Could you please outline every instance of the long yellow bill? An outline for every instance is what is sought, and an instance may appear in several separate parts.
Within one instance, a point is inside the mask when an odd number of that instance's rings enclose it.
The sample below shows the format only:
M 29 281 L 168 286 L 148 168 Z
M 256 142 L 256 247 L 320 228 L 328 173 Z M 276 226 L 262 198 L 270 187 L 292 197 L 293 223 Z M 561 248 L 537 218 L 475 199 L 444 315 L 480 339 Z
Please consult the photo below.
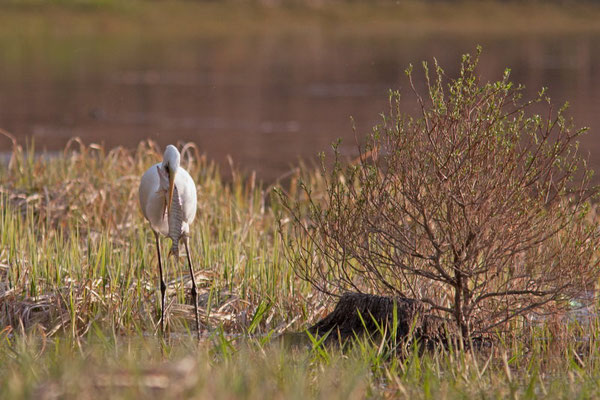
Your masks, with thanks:
M 167 198 L 167 214 L 171 213 L 170 212 L 173 196 L 174 183 L 175 175 L 174 173 L 170 173 L 169 176 L 169 188 Z

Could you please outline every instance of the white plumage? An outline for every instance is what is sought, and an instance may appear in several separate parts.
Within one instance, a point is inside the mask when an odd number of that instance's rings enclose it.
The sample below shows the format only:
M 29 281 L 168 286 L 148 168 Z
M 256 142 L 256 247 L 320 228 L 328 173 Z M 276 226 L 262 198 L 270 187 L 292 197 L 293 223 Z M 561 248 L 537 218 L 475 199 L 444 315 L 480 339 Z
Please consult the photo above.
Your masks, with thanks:
M 174 145 L 168 145 L 165 150 L 162 162 L 153 165 L 142 176 L 139 188 L 139 196 L 140 206 L 144 217 L 148 220 L 155 235 L 159 269 L 161 297 L 161 332 L 164 332 L 164 324 L 166 285 L 164 281 L 159 241 L 159 234 L 172 237 L 179 236 L 173 244 L 175 259 L 178 259 L 177 243 L 183 238 L 192 282 L 192 298 L 195 308 L 196 324 L 198 339 L 200 335 L 200 331 L 197 298 L 197 291 L 189 249 L 190 225 L 195 217 L 197 206 L 197 195 L 195 183 L 187 171 L 180 167 L 180 153 Z M 178 231 L 179 227 L 171 227 L 171 233 L 169 227 L 169 220 L 179 223 L 181 220 L 181 236 L 173 231 Z M 169 218 L 171 212 L 176 213 L 173 218 Z M 173 196 L 178 196 L 173 204 Z
M 142 176 L 139 188 L 139 195 L 140 205 L 144 216 L 150 223 L 152 229 L 157 232 L 165 236 L 169 234 L 168 219 L 165 212 L 168 201 L 169 180 L 165 181 L 164 177 L 158 174 L 162 171 L 169 176 L 174 174 L 174 184 L 177 188 L 181 201 L 183 212 L 183 225 L 182 227 L 184 234 L 189 235 L 189 226 L 193 221 L 195 217 L 197 206 L 197 195 L 195 183 L 187 171 L 180 167 L 180 155 L 177 149 L 172 145 L 168 145 L 165 151 L 163 162 L 155 164 L 146 171 Z

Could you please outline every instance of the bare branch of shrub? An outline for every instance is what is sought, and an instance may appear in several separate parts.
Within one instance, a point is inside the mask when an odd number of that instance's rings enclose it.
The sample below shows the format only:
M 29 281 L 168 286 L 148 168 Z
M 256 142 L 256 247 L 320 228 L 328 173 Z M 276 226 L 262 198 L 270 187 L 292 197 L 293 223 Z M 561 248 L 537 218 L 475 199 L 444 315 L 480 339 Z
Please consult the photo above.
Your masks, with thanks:
M 356 163 L 343 166 L 337 151 L 333 171 L 322 170 L 327 194 L 321 199 L 305 184 L 302 197 L 281 196 L 292 223 L 288 257 L 295 265 L 297 274 L 323 292 L 339 294 L 347 290 L 416 298 L 428 304 L 433 310 L 452 318 L 464 336 L 478 335 L 497 329 L 516 316 L 568 304 L 568 300 L 592 290 L 598 276 L 598 227 L 589 221 L 590 200 L 598 191 L 590 185 L 591 172 L 577 150 L 577 139 L 586 129 L 577 129 L 564 117 L 564 107 L 555 112 L 543 89 L 535 100 L 522 100 L 522 88 L 511 83 L 509 69 L 498 82 L 483 83 L 476 73 L 479 51 L 475 57 L 463 56 L 460 75 L 449 82 L 438 64 L 432 73 L 424 65 L 428 91 L 425 99 L 416 91 L 411 67 L 407 71 L 408 79 L 421 107 L 421 115 L 416 119 L 401 112 L 398 91 L 390 94 L 391 110 L 373 130 Z M 531 112 L 532 105 L 547 104 L 546 117 Z

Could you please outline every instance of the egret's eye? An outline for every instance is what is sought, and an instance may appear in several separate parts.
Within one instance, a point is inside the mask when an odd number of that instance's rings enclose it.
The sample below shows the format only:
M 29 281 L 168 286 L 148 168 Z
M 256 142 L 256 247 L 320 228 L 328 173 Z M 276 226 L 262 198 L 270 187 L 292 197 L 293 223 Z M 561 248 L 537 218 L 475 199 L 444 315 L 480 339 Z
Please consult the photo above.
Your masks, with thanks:
M 170 172 L 168 164 L 164 166 L 166 173 L 169 174 Z

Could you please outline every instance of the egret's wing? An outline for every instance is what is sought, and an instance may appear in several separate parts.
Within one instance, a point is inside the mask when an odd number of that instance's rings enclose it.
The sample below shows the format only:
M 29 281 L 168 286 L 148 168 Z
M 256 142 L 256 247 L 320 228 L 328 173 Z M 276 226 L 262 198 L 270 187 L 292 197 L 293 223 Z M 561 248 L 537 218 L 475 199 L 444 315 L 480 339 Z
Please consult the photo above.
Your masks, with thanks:
M 157 173 L 159 180 L 159 184 L 158 189 L 156 193 L 163 193 L 165 189 L 162 188 L 168 188 L 169 182 L 168 174 L 166 172 L 160 165 L 156 165 Z M 166 197 L 162 209 L 162 214 L 161 218 L 165 218 L 164 217 L 167 212 L 167 204 Z

